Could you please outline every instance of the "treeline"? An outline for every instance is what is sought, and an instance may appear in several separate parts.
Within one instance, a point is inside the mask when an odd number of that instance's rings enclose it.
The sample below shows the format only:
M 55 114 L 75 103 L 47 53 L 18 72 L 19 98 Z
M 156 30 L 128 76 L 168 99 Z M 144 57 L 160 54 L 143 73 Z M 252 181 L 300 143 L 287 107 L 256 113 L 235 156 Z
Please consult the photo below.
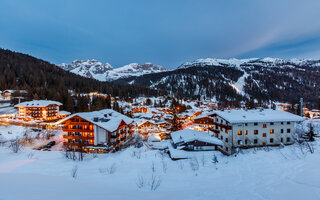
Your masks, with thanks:
M 164 94 L 164 92 L 154 90 L 141 86 L 135 86 L 124 84 L 117 84 L 99 81 L 82 77 L 66 71 L 52 64 L 25 54 L 18 53 L 8 50 L 0 49 L 0 90 L 11 89 L 24 89 L 28 91 L 28 99 L 44 99 L 57 100 L 64 104 L 63 110 L 73 111 L 70 106 L 72 101 L 77 101 L 77 97 L 71 97 L 70 90 L 77 94 L 96 91 L 125 99 L 136 97 L 141 95 L 148 96 L 155 96 Z
M 142 76 L 136 77 L 132 77 L 124 79 L 120 79 L 115 82 L 120 83 L 127 83 L 133 81 L 135 84 L 140 85 L 152 87 L 156 89 L 169 91 L 167 93 L 171 92 L 172 96 L 179 98 L 184 98 L 200 100 L 202 96 L 203 97 L 214 97 L 225 106 L 233 106 L 235 107 L 240 106 L 240 102 L 246 100 L 246 98 L 240 95 L 225 81 L 226 79 L 230 80 L 235 81 L 243 75 L 243 71 L 239 70 L 235 68 L 228 67 L 214 66 L 216 67 L 209 66 L 205 67 L 201 66 L 202 67 L 196 67 L 184 68 L 171 71 L 164 72 L 151 74 L 147 74 Z

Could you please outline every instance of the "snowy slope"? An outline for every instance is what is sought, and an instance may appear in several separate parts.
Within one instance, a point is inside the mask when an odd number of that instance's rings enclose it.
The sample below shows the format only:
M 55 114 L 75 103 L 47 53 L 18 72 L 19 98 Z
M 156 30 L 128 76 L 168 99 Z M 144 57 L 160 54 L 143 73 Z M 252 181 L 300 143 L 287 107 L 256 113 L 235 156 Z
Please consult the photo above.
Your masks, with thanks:
M 136 63 L 132 63 L 122 67 L 113 69 L 113 70 L 107 72 L 107 81 L 112 81 L 121 78 L 126 78 L 132 76 L 140 76 L 145 74 L 156 73 L 166 71 L 163 67 L 149 63 L 141 64 Z
M 100 81 L 112 81 L 121 78 L 126 78 L 132 76 L 139 76 L 144 74 L 155 73 L 159 72 L 166 71 L 163 67 L 149 63 L 142 64 L 134 63 L 129 64 L 119 68 L 113 68 L 109 63 L 103 64 L 95 60 L 91 60 L 83 61 L 76 60 L 69 64 L 63 63 L 58 66 L 63 69 L 82 76 L 99 80 Z
M 65 199 L 73 199 L 82 200 L 93 199 L 97 200 L 104 199 L 142 200 L 146 199 L 203 200 L 208 199 L 231 200 L 235 199 L 244 200 L 299 200 L 303 199 L 312 200 L 319 200 L 320 188 L 320 175 L 319 171 L 320 159 L 320 142 L 318 138 L 313 144 L 315 152 L 311 155 L 306 148 L 296 144 L 284 147 L 271 147 L 243 150 L 236 156 L 225 156 L 219 152 L 190 152 L 192 159 L 187 160 L 173 161 L 166 154 L 162 154 L 158 151 L 149 149 L 145 147 L 139 148 L 129 148 L 116 153 L 100 155 L 87 154 L 83 162 L 67 160 L 61 152 L 51 151 L 53 152 L 37 151 L 26 149 L 17 154 L 13 154 L 4 146 L 0 146 L 0 199 L 21 200 L 33 200 L 44 199 L 48 200 Z M 152 173 L 156 180 L 161 180 L 158 189 L 154 191 L 149 190 Z M 71 177 L 71 171 L 75 166 L 79 167 L 76 179 Z M 105 171 L 112 165 L 116 166 L 114 174 L 109 174 Z M 144 181 L 145 185 L 141 188 L 137 186 L 139 179 Z M 214 153 L 217 157 L 218 163 L 214 164 L 212 160 Z M 318 134 L 320 125 L 316 127 Z

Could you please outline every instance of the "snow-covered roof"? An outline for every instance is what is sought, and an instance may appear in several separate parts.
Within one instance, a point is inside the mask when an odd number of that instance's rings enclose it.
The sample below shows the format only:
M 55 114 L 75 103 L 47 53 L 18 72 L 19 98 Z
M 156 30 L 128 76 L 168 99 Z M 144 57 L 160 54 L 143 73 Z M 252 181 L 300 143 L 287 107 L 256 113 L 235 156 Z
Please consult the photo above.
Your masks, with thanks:
M 206 117 L 210 117 L 208 113 L 204 112 L 206 113 L 203 113 L 200 115 L 193 118 L 194 120 L 197 119 L 203 118 Z
M 185 143 L 190 142 L 196 140 L 213 144 L 223 146 L 223 142 L 217 138 L 215 137 L 211 137 L 207 132 L 199 131 L 191 129 L 185 129 L 177 131 L 171 133 L 172 140 L 175 144 L 180 143 Z
M 231 123 L 238 123 L 259 122 L 283 122 L 290 121 L 295 122 L 304 121 L 304 118 L 301 117 L 297 115 L 284 111 L 269 109 L 265 109 L 261 110 L 259 109 L 255 109 L 253 110 L 231 110 L 219 111 L 215 111 L 212 113 L 216 114 Z
M 110 132 L 112 132 L 116 131 L 122 121 L 123 121 L 127 124 L 131 124 L 134 120 L 122 114 L 111 109 L 104 109 L 104 110 L 89 112 L 76 113 L 69 116 L 56 123 L 60 124 L 69 119 L 75 116 L 81 117 L 82 118 L 106 130 Z
M 23 93 L 27 93 L 27 91 L 25 90 L 4 90 L 3 93 L 8 93 L 6 92 L 10 93 L 14 93 L 16 92 Z
M 61 103 L 56 101 L 46 100 L 34 100 L 32 101 L 28 101 L 20 103 L 14 106 L 17 107 L 45 107 L 51 105 L 57 105 L 61 106 L 63 104 Z
M 71 113 L 67 111 L 59 111 L 58 115 L 70 115 Z

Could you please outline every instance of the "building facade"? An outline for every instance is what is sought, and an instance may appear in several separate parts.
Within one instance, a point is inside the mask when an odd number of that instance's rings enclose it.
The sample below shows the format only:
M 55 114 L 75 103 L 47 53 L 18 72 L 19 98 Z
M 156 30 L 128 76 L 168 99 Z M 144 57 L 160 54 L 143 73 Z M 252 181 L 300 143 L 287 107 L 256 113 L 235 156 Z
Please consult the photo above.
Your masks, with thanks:
M 265 146 L 273 146 L 282 144 L 287 145 L 294 143 L 295 124 L 304 120 L 302 117 L 283 111 L 267 109 L 268 110 L 238 110 L 216 111 L 210 115 L 213 119 L 213 129 L 215 136 L 224 142 L 224 146 L 219 150 L 229 155 L 235 152 L 236 148 L 245 148 Z
M 17 104 L 15 107 L 18 108 L 19 118 L 29 121 L 32 120 L 53 120 L 58 118 L 59 108 L 62 104 L 61 103 L 56 101 L 42 100 L 35 100 L 33 101 L 29 101 Z
M 64 146 L 69 150 L 74 150 L 78 151 L 82 150 L 88 153 L 92 152 L 99 153 L 105 153 L 111 151 L 116 151 L 120 149 L 121 145 L 127 141 L 132 136 L 133 132 L 133 119 L 132 119 L 113 110 L 109 109 L 97 111 L 92 112 L 80 113 L 74 114 L 58 122 L 58 124 L 62 126 L 64 133 Z

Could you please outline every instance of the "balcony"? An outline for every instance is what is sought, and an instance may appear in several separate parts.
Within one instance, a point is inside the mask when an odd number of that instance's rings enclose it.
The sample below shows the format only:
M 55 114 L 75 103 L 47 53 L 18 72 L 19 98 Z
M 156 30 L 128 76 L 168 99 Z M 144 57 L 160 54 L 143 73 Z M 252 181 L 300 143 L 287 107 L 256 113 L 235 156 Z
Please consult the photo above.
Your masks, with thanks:
M 86 129 L 63 129 L 64 132 L 94 132 L 94 130 Z
M 73 139 L 88 140 L 94 140 L 94 139 L 93 135 L 92 137 L 88 136 L 73 136 L 63 135 L 63 138 L 66 139 Z

